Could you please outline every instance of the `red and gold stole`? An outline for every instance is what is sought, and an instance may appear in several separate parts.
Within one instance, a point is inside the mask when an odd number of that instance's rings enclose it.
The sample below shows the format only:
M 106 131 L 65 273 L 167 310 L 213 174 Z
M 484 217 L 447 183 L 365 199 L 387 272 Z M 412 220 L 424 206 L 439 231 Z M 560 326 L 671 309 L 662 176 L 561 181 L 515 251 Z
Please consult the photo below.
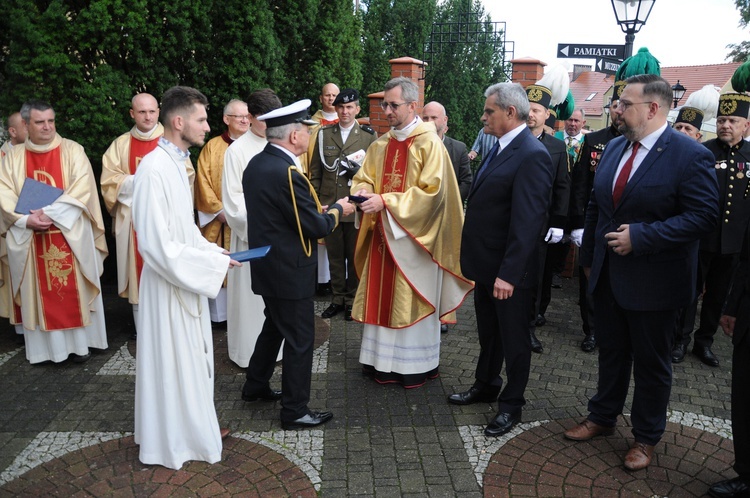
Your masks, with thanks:
M 37 272 L 37 280 L 40 304 L 42 309 L 40 329 L 45 331 L 78 328 L 84 326 L 81 311 L 81 301 L 77 284 L 77 263 L 64 236 L 57 227 L 52 226 L 48 231 L 34 233 L 34 249 Z M 25 153 L 27 177 L 63 189 L 67 185 L 61 162 L 61 147 L 60 146 L 40 154 L 27 149 Z
M 333 120 L 328 120 L 324 118 L 321 118 L 320 125 L 320 126 L 324 126 L 336 124 L 339 122 L 338 118 Z
M 384 232 L 382 217 L 388 215 L 382 210 L 377 219 L 370 247 L 370 256 L 367 270 L 367 289 L 365 294 L 364 313 L 364 322 L 370 324 L 386 327 L 391 327 L 391 312 L 395 297 L 395 287 L 398 269 L 389 250 Z M 408 162 L 408 152 L 415 138 L 411 137 L 401 142 L 394 139 L 390 139 L 385 152 L 381 193 L 398 192 L 404 192 Z
M 129 170 L 131 175 L 135 174 L 138 165 L 144 156 L 156 149 L 160 136 L 150 140 L 142 140 L 138 139 L 131 134 L 130 140 L 129 161 Z M 135 285 L 138 288 L 143 265 L 143 261 L 138 249 L 137 237 L 131 226 L 131 232 L 134 249 L 136 268 L 137 281 Z

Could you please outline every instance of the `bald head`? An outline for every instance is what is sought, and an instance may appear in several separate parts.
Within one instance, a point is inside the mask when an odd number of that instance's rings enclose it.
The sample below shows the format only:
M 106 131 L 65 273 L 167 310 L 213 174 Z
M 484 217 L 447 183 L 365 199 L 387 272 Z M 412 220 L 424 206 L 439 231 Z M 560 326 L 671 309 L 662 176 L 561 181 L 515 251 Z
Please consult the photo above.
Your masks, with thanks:
M 8 119 L 8 131 L 11 144 L 15 146 L 26 141 L 27 135 L 27 128 L 19 111 L 10 115 Z
M 159 108 L 157 100 L 151 95 L 147 93 L 135 94 L 131 101 L 131 105 L 130 116 L 134 119 L 137 129 L 144 133 L 150 132 L 158 124 L 159 112 Z
M 422 119 L 426 122 L 433 122 L 436 128 L 438 134 L 442 139 L 446 131 L 448 119 L 444 106 L 438 102 L 433 101 L 425 105 L 422 110 Z
M 333 105 L 333 103 L 336 97 L 340 91 L 338 86 L 333 83 L 328 83 L 322 87 L 320 98 L 319 97 L 323 111 L 331 113 L 336 111 Z

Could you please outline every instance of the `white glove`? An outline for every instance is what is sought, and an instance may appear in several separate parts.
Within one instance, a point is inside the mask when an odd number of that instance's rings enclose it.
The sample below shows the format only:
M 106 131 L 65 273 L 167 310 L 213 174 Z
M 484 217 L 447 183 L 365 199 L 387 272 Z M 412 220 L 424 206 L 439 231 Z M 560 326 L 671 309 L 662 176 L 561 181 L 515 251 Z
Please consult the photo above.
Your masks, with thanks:
M 570 236 L 571 240 L 577 247 L 581 247 L 582 241 L 583 229 L 575 229 L 571 231 Z
M 549 229 L 544 240 L 549 244 L 555 244 L 561 241 L 564 233 L 562 228 L 549 228 Z

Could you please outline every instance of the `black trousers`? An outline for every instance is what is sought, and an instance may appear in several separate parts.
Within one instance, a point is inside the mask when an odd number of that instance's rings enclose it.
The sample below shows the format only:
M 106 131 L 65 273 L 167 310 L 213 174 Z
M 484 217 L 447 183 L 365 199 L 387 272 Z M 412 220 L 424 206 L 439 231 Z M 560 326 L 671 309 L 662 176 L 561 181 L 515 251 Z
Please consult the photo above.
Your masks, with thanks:
M 723 306 L 729 290 L 734 273 L 739 263 L 739 254 L 733 254 L 725 255 L 700 251 L 699 294 L 705 286 L 700 316 L 700 324 L 694 335 L 694 348 L 709 347 L 713 344 L 713 338 L 717 330 Z
M 358 232 L 353 222 L 341 222 L 332 233 L 325 237 L 325 241 L 331 277 L 331 286 L 333 295 L 332 304 L 343 305 L 353 305 L 358 283 L 354 261 L 354 253 Z
M 314 326 L 314 304 L 312 298 L 297 300 L 288 300 L 263 296 L 265 307 L 265 321 L 247 369 L 247 378 L 242 392 L 249 395 L 268 389 L 280 346 L 284 342 L 282 365 L 282 398 L 281 421 L 291 422 L 307 414 L 310 395 L 311 375 L 315 331 Z
M 750 351 L 750 323 L 738 323 L 735 327 L 735 334 L 739 333 L 740 328 L 744 326 L 745 334 L 740 343 L 735 345 L 733 350 L 731 412 L 734 450 L 735 456 L 734 470 L 746 480 L 750 479 Z
M 588 292 L 588 280 L 582 267 L 578 266 L 579 282 L 579 309 L 582 322 L 582 328 L 584 335 L 595 335 L 594 312 L 594 299 L 592 294 Z
M 590 421 L 609 427 L 615 426 L 617 417 L 622 413 L 628 390 L 632 370 L 634 381 L 634 393 L 631 413 L 632 431 L 636 441 L 651 445 L 657 444 L 663 435 L 666 425 L 666 413 L 671 390 L 672 378 L 671 352 L 673 343 L 673 333 L 677 310 L 655 311 L 639 311 L 623 309 L 616 301 L 612 292 L 610 279 L 605 265 L 594 293 L 595 318 L 599 351 L 599 372 L 597 392 L 588 405 Z
M 493 286 L 476 283 L 474 299 L 480 345 L 481 347 L 475 377 L 477 387 L 487 390 L 495 389 L 500 391 L 498 406 L 500 412 L 517 413 L 525 403 L 524 393 L 528 381 L 531 358 L 531 345 L 528 329 L 534 296 L 533 289 L 515 289 L 511 298 L 504 300 L 498 300 L 493 297 Z M 507 380 L 504 389 L 501 372 L 504 363 Z

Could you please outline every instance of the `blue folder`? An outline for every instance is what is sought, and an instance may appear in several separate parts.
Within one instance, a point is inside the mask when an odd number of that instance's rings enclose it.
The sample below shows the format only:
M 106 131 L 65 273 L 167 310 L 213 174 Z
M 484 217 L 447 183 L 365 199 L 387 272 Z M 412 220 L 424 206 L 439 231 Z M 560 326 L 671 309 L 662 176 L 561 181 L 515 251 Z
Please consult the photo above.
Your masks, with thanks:
M 63 190 L 35 180 L 31 178 L 26 178 L 21 191 L 14 211 L 19 214 L 26 215 L 30 214 L 30 211 L 42 208 L 51 204 L 63 194 Z
M 240 262 L 244 262 L 265 257 L 271 249 L 270 245 L 254 248 L 248 250 L 231 253 L 229 255 L 231 259 Z

